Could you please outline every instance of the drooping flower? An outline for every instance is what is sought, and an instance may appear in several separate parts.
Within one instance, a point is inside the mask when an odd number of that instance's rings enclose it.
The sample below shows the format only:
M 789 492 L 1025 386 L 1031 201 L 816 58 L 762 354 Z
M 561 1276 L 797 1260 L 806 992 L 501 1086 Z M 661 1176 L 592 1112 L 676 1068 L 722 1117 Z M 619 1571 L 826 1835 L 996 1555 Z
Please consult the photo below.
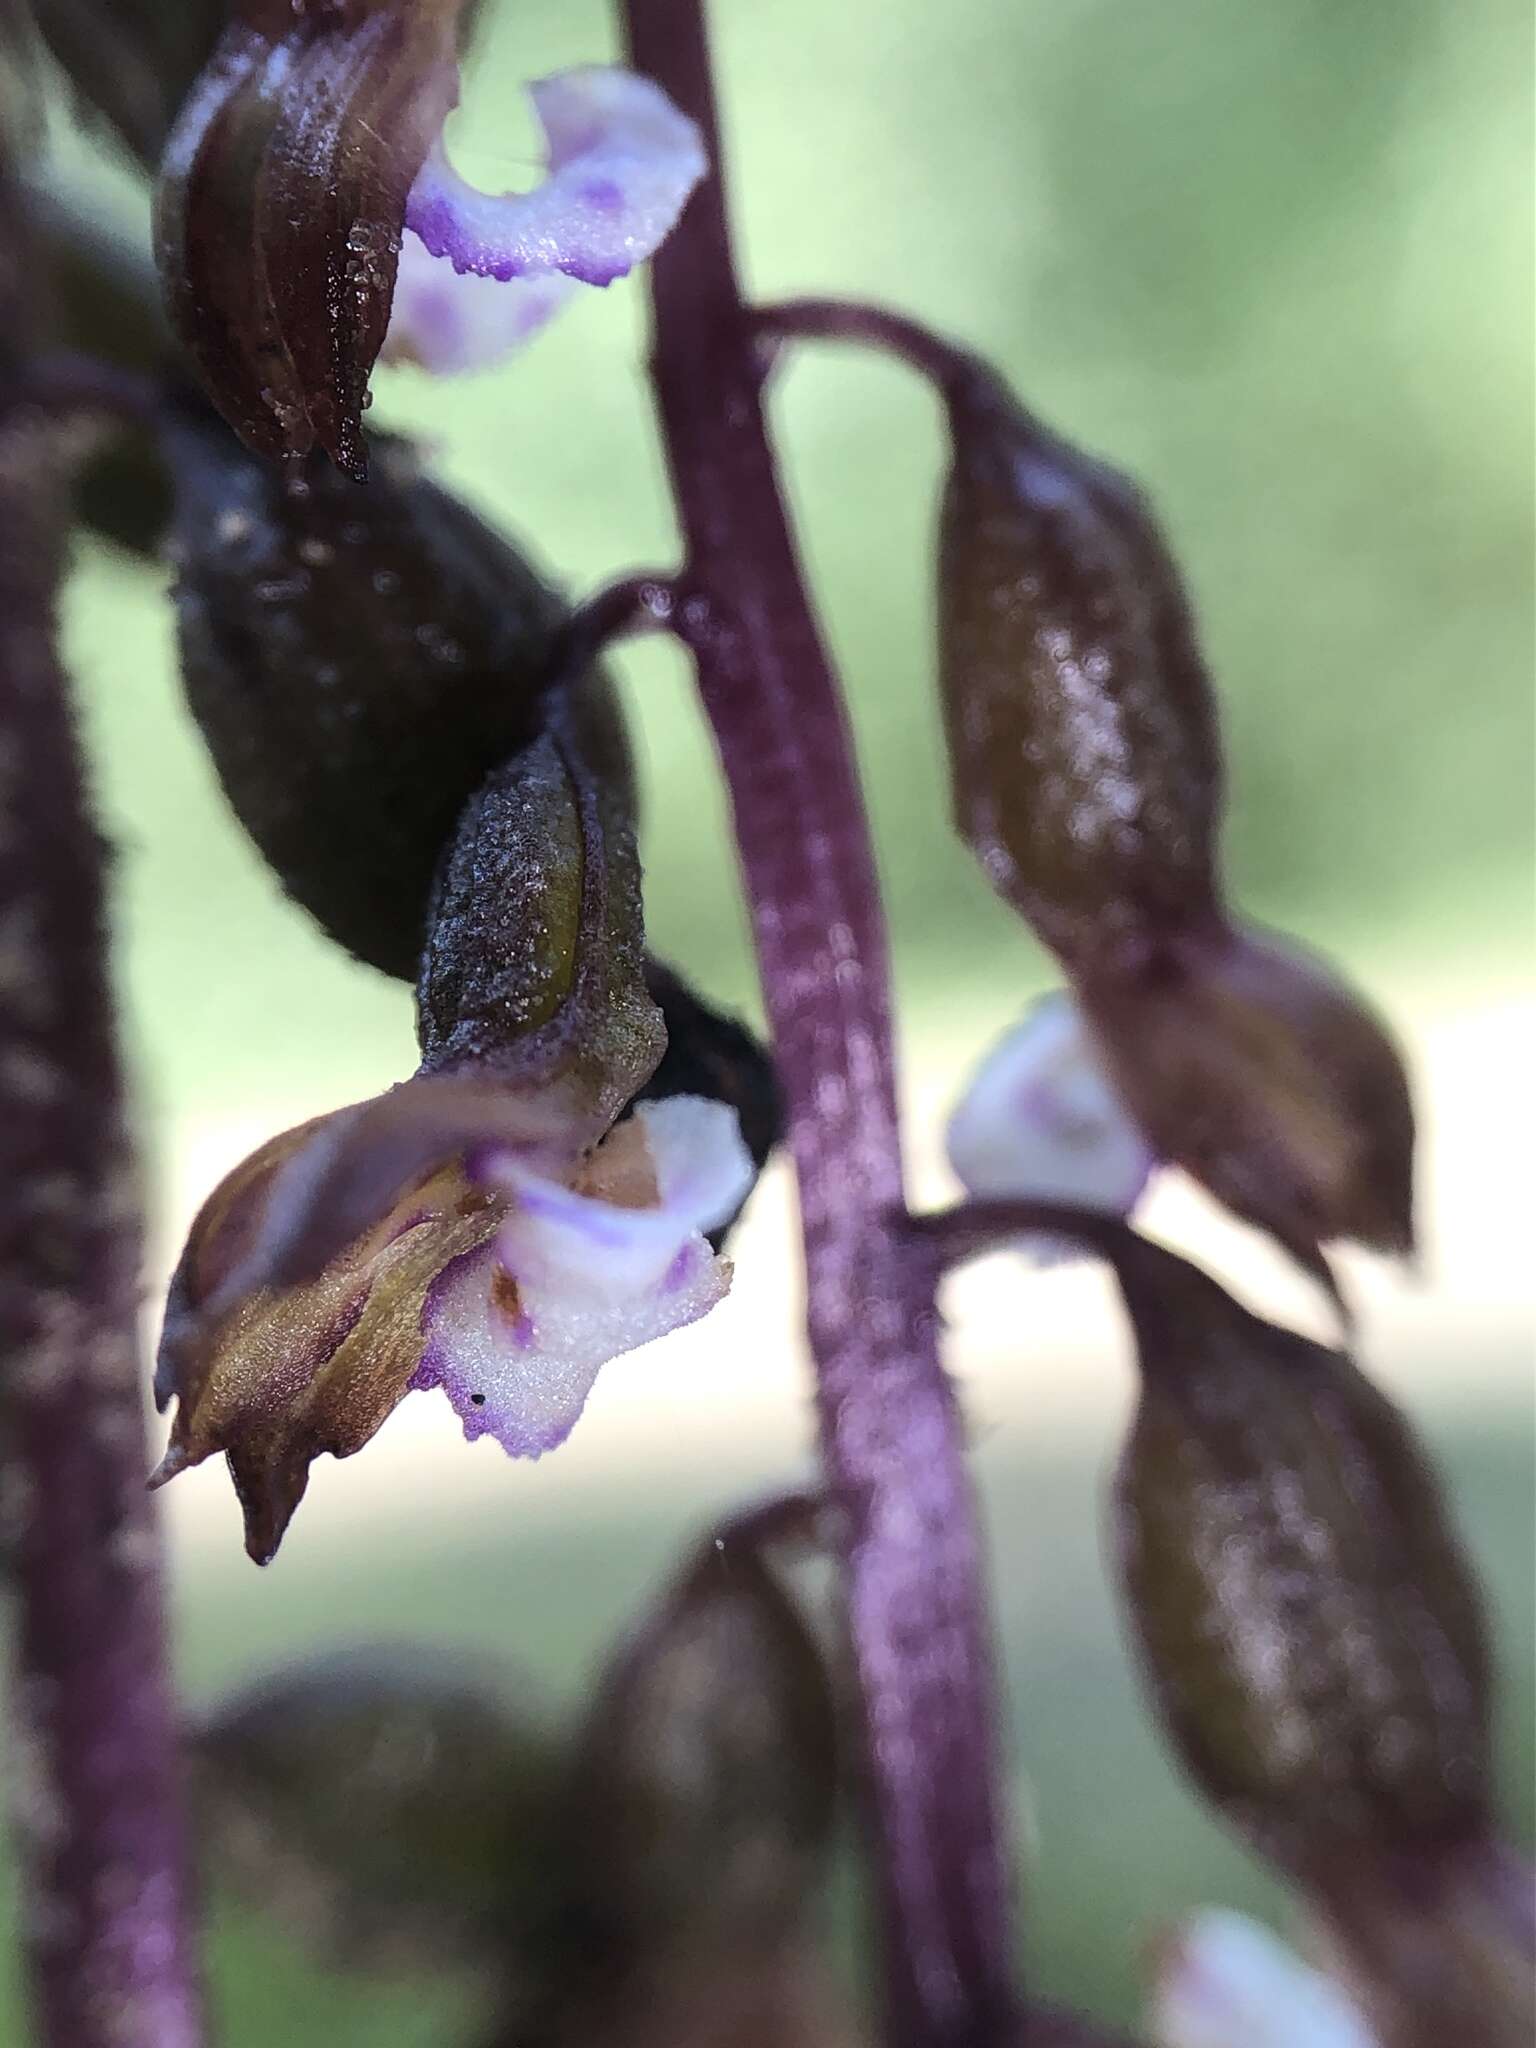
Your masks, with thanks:
M 1126 1217 L 1138 1203 L 1157 1161 L 1152 1148 L 1115 1093 L 1095 1045 L 1070 994 L 1060 990 L 1041 999 L 982 1059 L 951 1117 L 945 1142 L 950 1163 L 967 1192 L 976 1198 L 1016 1198 L 1071 1204 Z M 1059 1257 L 1067 1248 L 1054 1239 L 1034 1238 L 1027 1242 L 1035 1257 Z
M 513 1456 L 539 1456 L 570 1434 L 602 1364 L 702 1315 L 728 1291 L 731 1268 L 702 1235 L 739 1207 L 755 1173 L 730 1108 L 694 1097 L 643 1105 L 589 1150 L 556 1166 L 555 1134 L 529 1117 L 527 1148 L 495 1143 L 497 1114 L 515 1122 L 519 1105 L 482 1082 L 434 1125 L 428 1078 L 381 1098 L 365 1145 L 378 1152 L 409 1115 L 412 1091 L 425 1096 L 428 1121 L 392 1165 L 401 1185 L 386 1212 L 312 1272 L 294 1278 L 284 1259 L 307 1233 L 279 1234 L 284 1208 L 306 1196 L 315 1210 L 331 1198 L 315 1195 L 313 1161 L 330 1139 L 333 1164 L 346 1139 L 347 1110 L 273 1140 L 227 1178 L 198 1216 L 171 1288 L 156 1392 L 178 1406 L 158 1484 L 218 1451 L 227 1454 L 255 1559 L 268 1562 L 305 1490 L 314 1457 L 358 1452 L 409 1391 L 442 1386 L 471 1440 L 489 1433 Z M 442 1163 L 409 1169 L 434 1152 Z
M 1148 2021 L 1154 2048 L 1377 2048 L 1376 2038 L 1349 1997 L 1332 1979 L 1312 1968 L 1255 1921 L 1233 1911 L 1208 1909 L 1193 1916 L 1158 1943 Z
M 958 379 L 948 398 L 952 461 L 944 499 L 939 570 L 939 664 L 956 823 L 998 893 L 1017 908 L 1064 965 L 1116 1091 L 1159 1155 L 1185 1168 L 1238 1215 L 1266 1230 L 1330 1287 L 1323 1246 L 1347 1238 L 1393 1254 L 1412 1250 L 1413 1111 L 1399 1053 L 1366 1006 L 1319 965 L 1235 920 L 1223 895 L 1217 853 L 1225 790 L 1213 694 L 1181 578 L 1149 506 L 1135 484 L 1044 427 L 987 374 Z

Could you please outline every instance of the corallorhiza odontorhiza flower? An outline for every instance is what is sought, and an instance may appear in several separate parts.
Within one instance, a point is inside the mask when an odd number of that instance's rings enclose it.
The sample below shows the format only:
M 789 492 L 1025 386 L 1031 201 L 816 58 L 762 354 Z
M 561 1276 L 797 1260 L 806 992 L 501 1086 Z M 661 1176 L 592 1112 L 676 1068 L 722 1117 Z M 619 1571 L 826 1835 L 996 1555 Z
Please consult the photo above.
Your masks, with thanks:
M 1496 1809 L 1491 1648 L 1477 1580 L 1411 1425 L 1344 1350 L 1262 1319 L 1144 1227 L 1147 1202 L 1179 1171 L 1319 1284 L 1315 1312 L 1344 1340 L 1356 1326 L 1332 1249 L 1414 1253 L 1415 1111 L 1391 1032 L 1333 969 L 1240 908 L 1221 862 L 1227 789 L 1216 695 L 1185 581 L 1147 493 L 1035 415 L 988 362 L 902 315 L 848 298 L 751 303 L 737 278 L 703 0 L 618 0 L 624 49 L 527 85 L 546 162 L 492 193 L 462 175 L 450 120 L 477 37 L 519 0 L 0 0 L 0 1129 L 4 1129 L 0 1517 L 15 1626 L 9 1707 L 29 2035 L 42 2048 L 203 2048 L 212 2039 L 196 1936 L 194 1823 L 222 1870 L 325 1957 L 356 1972 L 471 1968 L 483 2048 L 1515 2048 L 1534 2026 L 1531 1882 Z M 563 1445 L 607 1366 L 643 1381 L 653 1340 L 714 1314 L 731 1290 L 730 1230 L 781 1144 L 797 1179 L 820 1470 L 711 1525 L 561 1716 L 507 1671 L 355 1644 L 254 1683 L 194 1720 L 170 1689 L 154 1490 L 216 1452 L 226 1457 L 256 1562 L 276 1556 L 318 1456 L 360 1452 L 408 1393 L 440 1391 L 469 1437 L 531 1460 Z M 1108 1501 L 1110 1570 L 1151 1709 L 1193 1790 L 1295 1899 L 1296 1948 L 1220 1905 L 1183 1918 L 1147 1900 L 1140 2033 L 1041 2000 L 1024 1968 L 994 1646 L 964 1416 L 935 1294 L 951 1268 L 1005 1252 L 1028 1350 L 1034 1268 L 1095 1260 L 1122 1297 L 1140 1388 Z M 138 1193 L 107 979 L 104 874 L 54 622 L 72 524 L 169 563 L 184 703 L 234 816 L 285 894 L 338 949 L 413 991 L 419 1062 L 387 1090 L 274 1134 L 205 1196 L 169 1282 L 153 1390 L 170 1428 L 156 1463 L 140 1410 Z M 976 1057 L 941 1135 L 961 1200 L 918 1214 L 906 1202 L 880 890 L 841 691 L 802 581 L 763 406 L 774 365 L 817 340 L 885 351 L 929 382 L 947 447 L 934 546 L 937 709 L 958 839 L 1059 968 L 1062 987 L 1028 1005 L 1020 947 L 1018 1023 Z M 435 479 L 426 449 L 365 418 L 378 363 L 519 377 L 518 351 L 569 306 L 641 268 L 651 291 L 650 379 L 682 537 L 675 569 L 563 568 L 599 595 L 574 606 L 522 549 Z M 637 783 L 615 644 L 666 631 L 689 653 L 716 748 L 767 1018 L 761 1041 L 647 946 Z M 143 234 L 109 234 L 60 182 L 44 136 L 66 105 L 137 180 Z M 817 1904 L 834 1868 L 866 1895 L 870 1965 L 848 1972 L 826 1953 Z

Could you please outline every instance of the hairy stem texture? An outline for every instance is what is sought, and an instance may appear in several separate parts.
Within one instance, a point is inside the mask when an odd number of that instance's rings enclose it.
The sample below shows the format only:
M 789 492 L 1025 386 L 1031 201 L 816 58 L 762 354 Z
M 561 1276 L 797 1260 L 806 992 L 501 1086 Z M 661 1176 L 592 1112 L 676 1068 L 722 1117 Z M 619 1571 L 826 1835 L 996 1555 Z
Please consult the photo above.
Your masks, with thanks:
M 101 845 L 85 814 L 79 751 L 54 646 L 54 604 L 62 541 L 58 430 L 36 406 L 16 402 L 17 377 L 0 359 L 0 1559 L 14 1605 L 7 1744 L 29 1993 L 39 2048 L 195 2048 L 203 2040 L 197 1972 L 186 1920 L 185 1855 L 161 1599 L 160 1548 L 144 1484 L 147 1460 L 137 1338 L 140 1226 L 106 976 Z M 21 326 L 23 266 L 14 247 L 0 251 L 0 323 L 11 346 Z M 0 176 L 0 237 L 8 241 L 19 216 Z
M 654 263 L 654 382 L 688 554 L 673 621 L 691 647 L 729 790 L 799 1185 L 821 1430 L 830 1487 L 846 1512 L 845 1593 L 866 1728 L 865 1770 L 881 1881 L 888 2040 L 894 2048 L 974 2048 L 1011 2038 L 1017 2025 L 1005 1829 L 997 1783 L 994 1675 L 976 1520 L 954 1394 L 939 1360 L 926 1262 L 906 1257 L 890 1218 L 903 1196 L 892 1064 L 885 939 L 874 864 L 842 701 L 806 596 L 780 497 L 761 407 L 762 359 L 732 266 L 701 0 L 624 0 L 630 57 L 704 128 L 715 171 Z

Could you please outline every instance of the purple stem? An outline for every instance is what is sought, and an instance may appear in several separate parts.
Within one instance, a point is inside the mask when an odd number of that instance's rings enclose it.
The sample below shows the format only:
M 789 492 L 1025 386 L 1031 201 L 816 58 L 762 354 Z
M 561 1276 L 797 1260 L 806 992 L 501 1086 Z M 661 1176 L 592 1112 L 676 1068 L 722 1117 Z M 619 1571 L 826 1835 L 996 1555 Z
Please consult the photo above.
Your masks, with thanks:
M 0 391 L 0 1554 L 16 1608 L 7 1736 L 33 2038 L 44 2048 L 195 2048 L 204 2039 L 197 1965 L 188 1927 L 185 1844 L 161 1595 L 161 1548 L 144 1485 L 147 1461 L 137 1339 L 139 1215 L 106 978 L 101 845 L 84 812 L 80 756 L 53 647 L 53 605 L 60 558 L 56 428 Z
M 654 383 L 688 554 L 673 623 L 690 645 L 729 789 L 799 1186 L 823 1454 L 833 1496 L 844 1511 L 844 1589 L 864 1718 L 866 1782 L 877 1841 L 888 2042 L 895 2048 L 988 2048 L 1016 2037 L 1011 1891 L 997 1763 L 997 1705 L 983 1569 L 960 1414 L 936 1351 L 936 1321 L 925 1261 L 908 1258 L 890 1216 L 904 1195 L 887 992 L 886 944 L 876 876 L 843 707 L 803 586 L 761 413 L 762 353 L 733 274 L 711 74 L 700 0 L 624 0 L 630 58 L 702 126 L 714 169 L 653 264 Z

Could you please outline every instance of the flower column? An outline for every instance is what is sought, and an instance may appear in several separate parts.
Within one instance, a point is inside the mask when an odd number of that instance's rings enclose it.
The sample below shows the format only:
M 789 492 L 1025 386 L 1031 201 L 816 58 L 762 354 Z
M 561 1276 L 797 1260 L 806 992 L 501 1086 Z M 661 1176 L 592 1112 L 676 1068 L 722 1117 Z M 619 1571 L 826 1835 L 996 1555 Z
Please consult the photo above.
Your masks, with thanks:
M 920 1265 L 904 1260 L 888 1220 L 903 1198 L 893 1081 L 883 925 L 872 856 L 840 697 L 807 602 L 781 504 L 760 406 L 761 363 L 731 265 L 705 33 L 697 0 L 625 0 L 630 58 L 703 127 L 715 170 L 654 262 L 655 384 L 689 554 L 675 621 L 691 645 L 729 788 L 800 1189 L 810 1322 L 826 1466 L 846 1514 L 845 1588 L 865 1719 L 868 1780 L 883 1888 L 888 2040 L 913 2047 L 1001 2042 L 1012 2028 L 1010 1891 L 995 1765 L 997 1719 L 976 1523 L 954 1395 L 937 1357 L 932 1297 Z

